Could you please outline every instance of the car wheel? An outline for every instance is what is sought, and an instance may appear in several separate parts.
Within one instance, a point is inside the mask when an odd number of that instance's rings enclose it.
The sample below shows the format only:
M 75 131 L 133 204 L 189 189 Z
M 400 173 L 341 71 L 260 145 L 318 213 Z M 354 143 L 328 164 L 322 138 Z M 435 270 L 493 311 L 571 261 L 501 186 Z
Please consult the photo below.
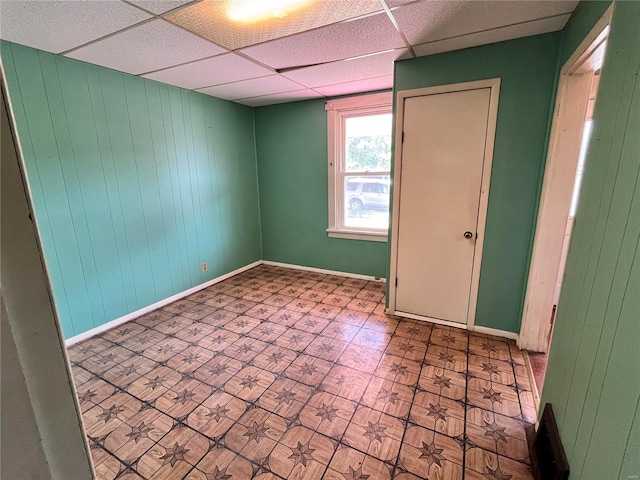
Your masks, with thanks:
M 352 211 L 357 212 L 362 210 L 363 208 L 363 204 L 361 200 L 357 198 L 353 198 L 349 200 L 349 209 Z

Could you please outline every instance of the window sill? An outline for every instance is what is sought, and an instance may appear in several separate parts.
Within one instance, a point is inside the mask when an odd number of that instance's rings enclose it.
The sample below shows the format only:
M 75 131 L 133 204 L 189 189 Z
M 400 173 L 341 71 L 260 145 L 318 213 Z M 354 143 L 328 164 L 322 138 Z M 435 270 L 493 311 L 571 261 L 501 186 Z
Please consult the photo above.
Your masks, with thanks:
M 357 231 L 341 229 L 327 229 L 328 237 L 333 238 L 337 238 L 357 240 L 371 241 L 378 242 L 388 242 L 388 234 L 385 232 L 369 232 Z

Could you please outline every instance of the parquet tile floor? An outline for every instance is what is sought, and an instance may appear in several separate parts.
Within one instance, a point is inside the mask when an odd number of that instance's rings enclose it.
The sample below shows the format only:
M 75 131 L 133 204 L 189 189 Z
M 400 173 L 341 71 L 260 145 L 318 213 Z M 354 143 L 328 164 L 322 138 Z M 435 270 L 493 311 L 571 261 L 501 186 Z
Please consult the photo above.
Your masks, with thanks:
M 384 284 L 353 278 L 261 265 L 68 349 L 98 479 L 182 479 L 197 480 L 286 479 L 408 480 L 421 478 L 449 480 L 531 480 L 524 426 L 536 420 L 531 389 L 522 354 L 510 340 L 384 315 Z

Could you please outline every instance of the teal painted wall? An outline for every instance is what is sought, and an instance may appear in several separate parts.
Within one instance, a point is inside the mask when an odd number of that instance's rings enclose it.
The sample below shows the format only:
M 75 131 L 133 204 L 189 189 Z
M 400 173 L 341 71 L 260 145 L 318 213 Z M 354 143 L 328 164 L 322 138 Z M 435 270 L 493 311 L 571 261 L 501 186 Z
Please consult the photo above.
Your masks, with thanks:
M 482 326 L 512 332 L 519 332 L 542 175 L 546 154 L 549 129 L 549 117 L 553 106 L 560 33 L 553 33 L 403 61 L 396 63 L 394 91 L 501 77 L 501 85 L 484 245 L 475 324 Z
M 332 238 L 327 237 L 328 217 L 328 177 L 327 116 L 324 106 L 327 99 L 320 99 L 255 108 L 255 125 L 264 259 L 274 261 L 353 273 L 385 277 L 388 261 L 386 243 Z
M 637 32 L 640 21 L 640 2 L 616 2 L 593 121 L 593 133 L 586 159 L 583 182 L 551 347 L 542 400 L 553 405 L 560 433 L 571 468 L 571 480 L 626 480 L 640 476 L 640 153 L 640 37 Z M 582 4 L 563 35 L 563 58 L 568 58 L 599 18 L 609 4 Z
M 2 42 L 2 57 L 16 118 L 45 255 L 57 307 L 65 336 L 71 337 L 262 258 L 261 251 L 254 136 L 251 108 L 14 44 Z M 208 272 L 201 273 L 201 262 L 208 262 Z

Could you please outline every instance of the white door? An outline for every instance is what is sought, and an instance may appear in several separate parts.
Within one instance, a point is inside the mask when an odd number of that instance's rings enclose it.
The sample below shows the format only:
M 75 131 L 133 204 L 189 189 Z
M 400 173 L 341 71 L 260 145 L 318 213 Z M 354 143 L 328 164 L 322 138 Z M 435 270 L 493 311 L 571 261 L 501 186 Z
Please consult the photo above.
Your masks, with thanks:
M 471 292 L 483 170 L 491 94 L 491 88 L 476 89 L 406 98 L 404 103 L 402 156 L 400 184 L 396 279 L 397 278 L 395 311 L 458 323 L 467 323 Z

